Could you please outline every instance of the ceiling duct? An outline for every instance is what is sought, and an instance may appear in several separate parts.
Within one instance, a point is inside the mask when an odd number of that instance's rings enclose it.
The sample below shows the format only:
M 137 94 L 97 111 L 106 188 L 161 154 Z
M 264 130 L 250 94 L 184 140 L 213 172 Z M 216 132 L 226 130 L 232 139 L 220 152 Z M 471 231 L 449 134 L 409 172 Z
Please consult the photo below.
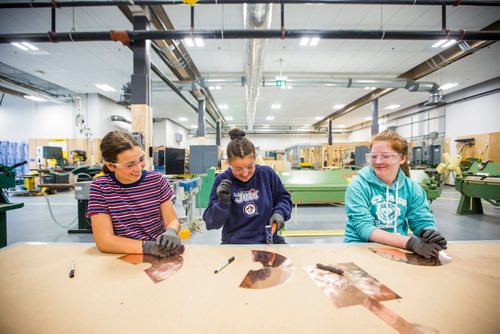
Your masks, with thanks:
M 257 101 L 259 96 L 260 83 L 263 75 L 264 51 L 267 39 L 247 39 L 245 44 L 246 50 L 246 60 L 245 75 L 247 84 L 246 89 L 246 96 L 247 104 L 246 108 L 247 122 L 247 129 L 252 131 L 255 118 Z M 272 16 L 272 4 L 249 4 L 245 3 L 243 6 L 244 26 L 244 30 L 270 29 Z

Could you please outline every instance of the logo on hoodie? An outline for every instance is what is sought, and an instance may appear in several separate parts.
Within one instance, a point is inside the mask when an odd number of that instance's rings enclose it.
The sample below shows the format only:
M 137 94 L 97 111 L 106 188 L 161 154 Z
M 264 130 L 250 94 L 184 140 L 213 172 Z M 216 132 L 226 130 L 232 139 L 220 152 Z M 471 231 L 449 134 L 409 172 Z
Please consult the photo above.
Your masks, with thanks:
M 244 202 L 255 201 L 259 199 L 258 190 L 256 190 L 252 188 L 253 189 L 251 189 L 247 191 L 241 191 L 234 194 L 236 203 L 242 203 Z
M 397 205 L 395 205 L 395 200 L 393 195 L 390 195 L 388 199 L 384 199 L 382 195 L 378 195 L 371 198 L 371 203 L 375 206 L 376 210 L 375 214 L 377 219 L 376 222 L 376 226 L 383 229 L 393 229 L 397 222 L 397 218 L 401 216 L 401 211 Z M 404 198 L 398 198 L 398 205 L 406 206 L 407 202 Z

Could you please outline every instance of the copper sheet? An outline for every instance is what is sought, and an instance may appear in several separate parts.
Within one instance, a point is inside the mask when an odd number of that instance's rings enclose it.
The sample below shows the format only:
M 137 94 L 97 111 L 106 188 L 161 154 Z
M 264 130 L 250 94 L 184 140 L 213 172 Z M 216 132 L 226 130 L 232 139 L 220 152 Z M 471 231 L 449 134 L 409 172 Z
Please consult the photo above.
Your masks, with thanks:
M 143 263 L 149 263 L 152 265 L 150 267 L 144 270 L 146 273 L 154 283 L 158 283 L 174 275 L 178 271 L 179 271 L 183 264 L 183 259 L 182 255 L 184 251 L 184 245 L 182 245 L 178 252 L 174 255 L 167 257 L 163 258 L 157 257 L 151 255 L 135 254 L 131 254 L 120 257 L 119 259 L 129 263 L 135 265 Z
M 399 249 L 389 248 L 368 248 L 373 252 L 385 258 L 389 259 L 393 261 L 406 263 L 414 265 L 427 266 L 438 266 L 447 264 L 451 262 L 451 258 L 444 251 L 440 251 L 438 257 L 433 257 L 428 259 L 419 255 L 415 253 L 407 252 Z
M 337 274 L 311 266 L 304 267 L 305 270 L 316 284 L 327 296 L 334 305 L 338 308 L 346 307 L 356 305 L 363 305 L 369 310 L 400 333 L 423 333 L 423 331 L 416 326 L 410 323 L 380 303 L 380 301 L 399 299 L 398 295 L 359 267 L 355 264 L 350 262 L 334 265 L 345 270 L 343 275 Z
M 240 287 L 244 288 L 261 289 L 273 287 L 288 282 L 294 276 L 295 268 L 291 260 L 279 254 L 266 251 L 252 250 L 252 258 L 253 262 L 260 262 L 263 266 L 263 268 L 258 270 L 250 270 L 241 282 Z

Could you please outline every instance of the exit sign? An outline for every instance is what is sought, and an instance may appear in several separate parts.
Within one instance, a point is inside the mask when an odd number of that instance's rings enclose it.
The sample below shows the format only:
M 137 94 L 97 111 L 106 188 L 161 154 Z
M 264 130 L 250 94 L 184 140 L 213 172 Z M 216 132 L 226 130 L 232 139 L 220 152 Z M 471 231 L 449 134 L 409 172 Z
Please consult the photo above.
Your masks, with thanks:
M 287 85 L 287 77 L 285 76 L 276 76 L 275 79 L 275 83 L 277 87 L 286 87 Z

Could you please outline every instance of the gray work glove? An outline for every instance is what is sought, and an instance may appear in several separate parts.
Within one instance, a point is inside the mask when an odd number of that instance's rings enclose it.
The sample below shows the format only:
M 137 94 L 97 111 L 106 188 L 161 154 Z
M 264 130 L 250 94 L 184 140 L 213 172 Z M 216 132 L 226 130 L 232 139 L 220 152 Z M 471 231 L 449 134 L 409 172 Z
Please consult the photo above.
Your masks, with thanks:
M 142 250 L 144 255 L 152 255 L 154 256 L 163 258 L 169 256 L 169 254 L 160 251 L 160 250 L 156 244 L 155 241 L 144 241 L 142 245 Z
M 438 231 L 434 229 L 422 229 L 420 232 L 420 238 L 425 239 L 423 240 L 427 243 L 436 243 L 440 245 L 443 249 L 447 249 L 447 241 L 443 235 Z
M 181 245 L 181 241 L 176 230 L 173 228 L 168 228 L 165 232 L 158 236 L 155 242 L 156 245 L 161 252 L 165 254 L 169 254 L 169 255 L 173 254 L 178 250 Z
M 284 226 L 284 219 L 282 215 L 278 213 L 275 213 L 271 216 L 269 224 L 272 226 L 274 224 L 278 225 L 277 226 L 276 231 L 277 231 L 281 230 Z
M 443 249 L 443 247 L 437 243 L 426 243 L 423 239 L 412 236 L 408 241 L 405 248 L 414 252 L 421 256 L 428 258 L 426 259 L 433 257 L 438 256 L 439 251 Z
M 221 203 L 228 204 L 230 203 L 231 195 L 231 180 L 227 179 L 225 179 L 221 181 L 216 190 L 219 202 Z

